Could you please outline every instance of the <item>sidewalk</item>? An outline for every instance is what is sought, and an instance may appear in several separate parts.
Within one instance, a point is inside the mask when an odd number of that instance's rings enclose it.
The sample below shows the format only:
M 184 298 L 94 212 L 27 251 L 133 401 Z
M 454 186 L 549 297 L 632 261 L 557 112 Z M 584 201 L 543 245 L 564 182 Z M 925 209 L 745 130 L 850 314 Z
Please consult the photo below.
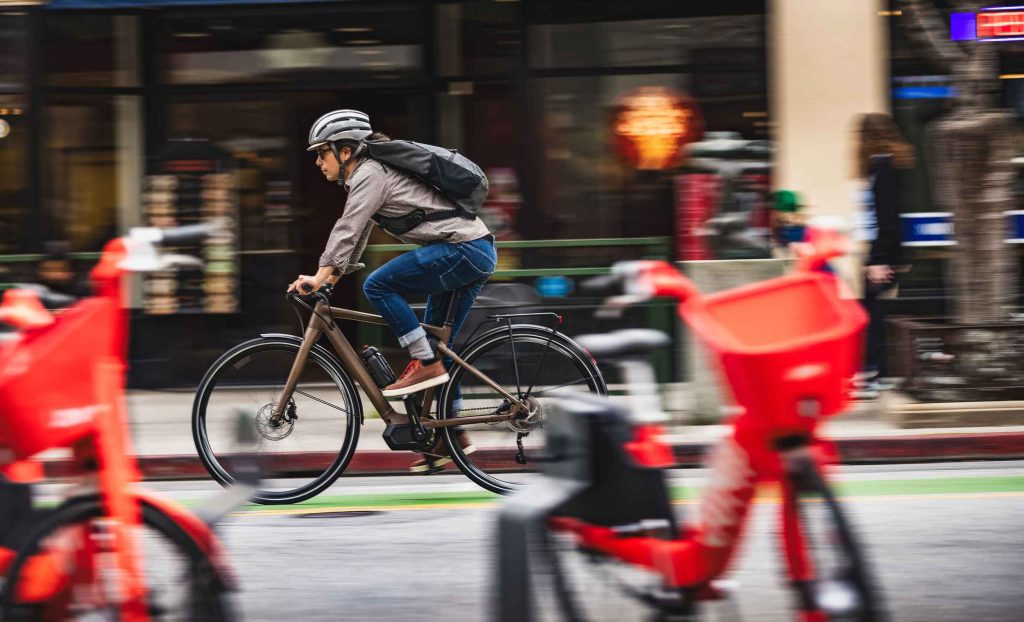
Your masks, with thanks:
M 854 402 L 850 411 L 825 422 L 822 436 L 836 440 L 843 463 L 887 463 L 925 461 L 1005 459 L 1024 458 L 1024 417 L 1001 420 L 1016 425 L 991 425 L 968 427 L 969 417 L 961 417 L 957 426 L 914 428 L 898 427 L 891 417 L 883 416 L 882 402 L 876 401 Z M 127 398 L 134 446 L 145 479 L 208 478 L 197 456 L 191 434 L 191 412 L 193 393 L 186 391 L 132 391 Z M 368 416 L 361 430 L 357 453 L 345 474 L 402 474 L 416 457 L 412 452 L 389 450 L 381 437 L 384 425 L 380 419 Z M 705 452 L 729 430 L 725 425 L 671 425 L 666 431 L 678 464 L 687 466 L 699 464 Z M 288 470 L 299 470 L 322 453 L 326 446 L 288 454 L 286 463 L 274 461 Z M 62 475 L 65 458 L 61 451 L 43 454 L 49 476 Z M 474 443 L 487 451 L 487 437 L 485 433 L 474 435 Z M 367 402 L 363 407 L 368 414 L 374 410 Z

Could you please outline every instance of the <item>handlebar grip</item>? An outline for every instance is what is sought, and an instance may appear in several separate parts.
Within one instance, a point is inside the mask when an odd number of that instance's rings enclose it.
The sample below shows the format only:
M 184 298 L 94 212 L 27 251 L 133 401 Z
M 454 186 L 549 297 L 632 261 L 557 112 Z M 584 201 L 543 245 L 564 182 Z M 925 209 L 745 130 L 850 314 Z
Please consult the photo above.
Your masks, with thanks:
M 209 237 L 219 228 L 210 224 L 203 223 L 166 229 L 160 229 L 161 237 L 158 243 L 163 246 L 182 246 L 191 245 L 202 241 Z

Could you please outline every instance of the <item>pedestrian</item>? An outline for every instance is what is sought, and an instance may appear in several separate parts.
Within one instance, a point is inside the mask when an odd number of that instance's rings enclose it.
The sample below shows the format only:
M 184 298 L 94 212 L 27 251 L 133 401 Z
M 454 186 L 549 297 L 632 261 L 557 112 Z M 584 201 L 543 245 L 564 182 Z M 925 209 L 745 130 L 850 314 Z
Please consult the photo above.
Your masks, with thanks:
M 368 115 L 354 110 L 334 110 L 320 117 L 310 129 L 307 151 L 316 151 L 316 163 L 326 179 L 342 185 L 348 192 L 343 214 L 333 227 L 315 275 L 299 275 L 287 291 L 316 291 L 365 266 L 359 262 L 375 222 L 374 217 L 387 219 L 407 216 L 414 210 L 422 210 L 424 218 L 417 225 L 400 234 L 388 232 L 402 242 L 421 245 L 416 249 L 394 258 L 369 275 L 362 290 L 388 324 L 412 359 L 398 380 L 382 390 L 386 397 L 403 396 L 448 382 L 448 361 L 441 361 L 434 344 L 404 296 L 411 294 L 428 294 L 424 322 L 442 326 L 451 296 L 459 291 L 450 347 L 483 285 L 494 270 L 497 260 L 493 236 L 481 219 L 456 215 L 453 203 L 429 185 L 411 175 L 361 155 L 362 142 L 391 140 L 384 134 L 373 133 Z M 409 468 L 414 472 L 431 472 L 452 461 L 441 437 L 436 444 Z M 474 450 L 466 433 L 459 430 L 459 442 L 466 454 Z M 461 409 L 461 394 L 456 391 L 453 409 Z
M 887 376 L 886 359 L 886 319 L 884 298 L 896 295 L 899 274 L 910 270 L 903 255 L 900 218 L 903 208 L 900 198 L 900 190 L 907 183 L 906 179 L 914 165 L 913 150 L 901 137 L 891 116 L 879 112 L 861 115 L 858 122 L 856 160 L 858 176 L 865 182 L 862 203 L 860 237 L 868 246 L 864 263 L 863 296 L 862 301 L 869 318 L 865 348 L 864 366 L 857 382 L 857 397 L 870 398 L 877 396 L 880 389 L 885 388 L 878 380 Z

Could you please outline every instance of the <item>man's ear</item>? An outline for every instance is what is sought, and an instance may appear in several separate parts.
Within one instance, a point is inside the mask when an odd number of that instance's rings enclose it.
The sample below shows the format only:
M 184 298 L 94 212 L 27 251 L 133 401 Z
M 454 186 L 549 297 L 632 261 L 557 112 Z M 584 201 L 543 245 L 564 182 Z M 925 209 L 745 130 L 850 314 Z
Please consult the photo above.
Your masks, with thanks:
M 344 163 L 351 159 L 353 152 L 352 148 L 349 146 L 341 146 L 339 149 L 339 155 L 346 157 L 339 163 Z

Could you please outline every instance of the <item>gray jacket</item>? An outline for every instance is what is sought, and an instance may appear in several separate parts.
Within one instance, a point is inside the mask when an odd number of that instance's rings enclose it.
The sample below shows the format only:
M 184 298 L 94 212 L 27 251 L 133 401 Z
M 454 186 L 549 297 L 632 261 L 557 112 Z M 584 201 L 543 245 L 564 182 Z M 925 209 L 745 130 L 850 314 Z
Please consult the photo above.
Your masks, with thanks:
M 325 251 L 320 257 L 319 266 L 333 266 L 343 274 L 348 274 L 362 267 L 356 265 L 363 253 L 373 225 L 372 216 L 377 213 L 385 217 L 403 216 L 416 209 L 422 209 L 427 213 L 454 210 L 453 204 L 428 185 L 405 173 L 370 159 L 363 159 L 357 163 L 354 170 L 344 184 L 348 193 L 343 214 L 332 229 Z M 441 241 L 456 243 L 478 239 L 491 233 L 481 219 L 467 220 L 453 214 L 453 218 L 424 222 L 405 234 L 393 236 L 403 242 L 423 245 Z

